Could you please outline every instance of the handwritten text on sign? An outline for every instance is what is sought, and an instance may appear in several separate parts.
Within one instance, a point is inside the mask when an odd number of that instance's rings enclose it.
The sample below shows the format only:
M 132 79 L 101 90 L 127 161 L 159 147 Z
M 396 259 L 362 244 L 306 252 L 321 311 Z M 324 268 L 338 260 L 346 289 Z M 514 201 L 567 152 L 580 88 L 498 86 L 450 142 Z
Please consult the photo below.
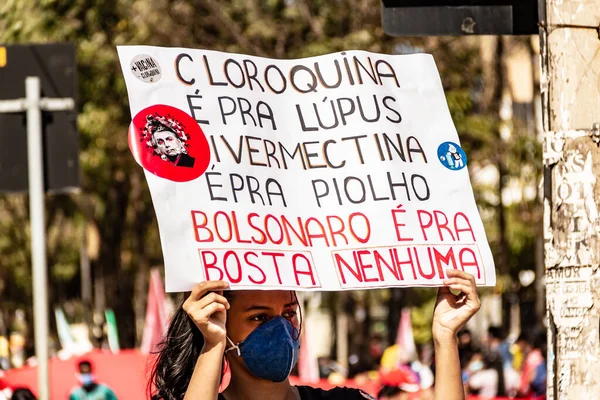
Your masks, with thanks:
M 494 263 L 474 200 L 466 166 L 467 160 L 450 117 L 437 69 L 430 55 L 392 56 L 355 51 L 297 60 L 274 60 L 212 51 L 138 46 L 118 47 L 128 91 L 133 120 L 128 137 L 134 158 L 144 167 L 158 219 L 169 291 L 187 290 L 198 281 L 224 279 L 236 288 L 327 290 L 440 285 L 447 268 L 457 268 L 472 273 L 480 285 L 495 285 Z

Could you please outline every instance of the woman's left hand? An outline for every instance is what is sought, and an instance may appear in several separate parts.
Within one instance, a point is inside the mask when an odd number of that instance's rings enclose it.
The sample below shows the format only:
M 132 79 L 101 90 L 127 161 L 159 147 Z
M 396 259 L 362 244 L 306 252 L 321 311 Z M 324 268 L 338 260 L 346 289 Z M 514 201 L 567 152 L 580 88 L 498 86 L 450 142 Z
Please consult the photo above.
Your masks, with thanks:
M 445 339 L 450 339 L 454 340 L 458 332 L 467 322 L 480 308 L 480 301 L 477 294 L 475 280 L 472 275 L 455 269 L 450 269 L 446 271 L 448 278 L 443 281 L 444 286 L 439 288 L 434 313 L 432 331 L 434 338 L 438 340 Z M 449 289 L 458 290 L 462 292 L 455 296 Z

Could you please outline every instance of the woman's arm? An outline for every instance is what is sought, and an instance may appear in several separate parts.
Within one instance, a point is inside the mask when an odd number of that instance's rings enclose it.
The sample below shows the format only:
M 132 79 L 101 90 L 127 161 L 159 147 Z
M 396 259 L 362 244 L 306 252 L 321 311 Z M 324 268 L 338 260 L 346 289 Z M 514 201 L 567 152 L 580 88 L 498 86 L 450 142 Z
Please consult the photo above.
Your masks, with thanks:
M 480 302 L 476 292 L 475 280 L 473 276 L 458 270 L 451 269 L 447 271 L 447 279 L 443 281 L 445 286 L 439 289 L 434 314 L 432 329 L 434 344 L 436 369 L 435 400 L 463 400 L 465 397 L 458 351 L 456 334 L 480 308 Z M 456 297 L 450 290 L 461 291 Z
M 201 399 L 218 399 L 219 387 L 221 379 L 221 371 L 223 359 L 223 355 L 225 350 L 225 342 L 209 346 L 204 346 L 198 359 L 192 376 L 185 395 L 184 400 Z
M 183 308 L 200 330 L 204 338 L 204 345 L 196 363 L 192 376 L 185 395 L 184 400 L 205 399 L 217 399 L 221 375 L 221 371 L 226 343 L 226 310 L 230 307 L 226 298 L 222 296 L 222 290 L 228 287 L 227 282 L 217 281 L 207 282 L 196 285 L 188 299 L 183 303 Z
M 456 338 L 451 336 L 437 337 L 434 336 L 434 343 L 436 372 L 435 389 L 434 391 L 436 400 L 451 400 L 458 399 L 462 400 L 465 398 L 457 345 Z

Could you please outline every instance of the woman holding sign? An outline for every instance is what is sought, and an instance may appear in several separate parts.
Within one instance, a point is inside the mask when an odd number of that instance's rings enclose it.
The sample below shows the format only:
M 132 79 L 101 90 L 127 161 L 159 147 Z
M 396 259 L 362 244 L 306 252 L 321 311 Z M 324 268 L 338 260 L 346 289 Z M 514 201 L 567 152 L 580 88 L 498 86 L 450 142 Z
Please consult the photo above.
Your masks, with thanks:
M 198 284 L 174 316 L 152 374 L 153 400 L 255 400 L 364 400 L 372 397 L 356 389 L 338 388 L 328 391 L 302 386 L 291 386 L 288 376 L 297 361 L 301 326 L 297 315 L 298 305 L 294 291 L 227 291 L 228 284 L 219 280 Z M 432 328 L 435 347 L 437 373 L 435 395 L 439 400 L 443 394 L 444 400 L 464 399 L 456 338 L 457 331 L 476 313 L 480 305 L 473 276 L 461 271 L 452 269 L 447 271 L 447 278 L 438 292 Z M 219 394 L 225 359 L 231 371 L 231 381 L 223 393 Z M 450 290 L 463 292 L 456 297 Z

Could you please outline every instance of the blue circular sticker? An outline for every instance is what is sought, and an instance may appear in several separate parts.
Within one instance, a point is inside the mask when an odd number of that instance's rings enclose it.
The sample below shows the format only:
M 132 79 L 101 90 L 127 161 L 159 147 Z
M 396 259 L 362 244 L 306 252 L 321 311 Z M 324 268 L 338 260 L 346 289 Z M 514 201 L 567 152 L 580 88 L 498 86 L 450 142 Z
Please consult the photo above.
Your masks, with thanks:
M 466 166 L 467 162 L 467 157 L 465 153 L 461 147 L 457 144 L 453 142 L 443 142 L 438 148 L 438 158 L 442 164 L 447 168 L 451 170 L 461 170 Z

